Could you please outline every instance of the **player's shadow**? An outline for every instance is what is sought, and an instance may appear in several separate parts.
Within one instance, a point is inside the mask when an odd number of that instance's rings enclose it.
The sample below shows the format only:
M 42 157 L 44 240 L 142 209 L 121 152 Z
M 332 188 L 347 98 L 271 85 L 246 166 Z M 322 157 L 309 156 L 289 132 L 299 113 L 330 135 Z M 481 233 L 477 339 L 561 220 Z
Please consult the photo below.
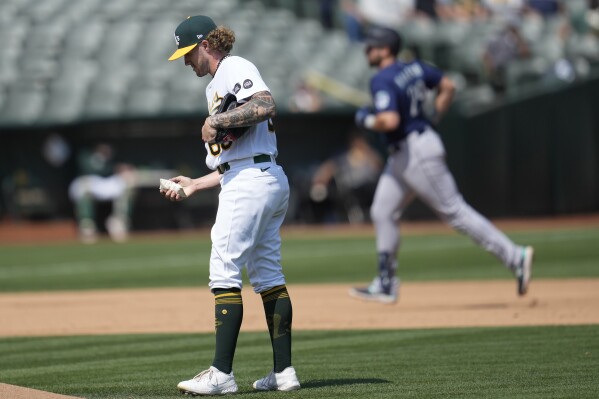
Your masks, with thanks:
M 345 379 L 329 379 L 317 380 L 301 381 L 301 390 L 322 388 L 324 387 L 341 386 L 359 384 L 381 384 L 390 383 L 391 381 L 383 379 L 377 378 L 349 378 Z M 251 390 L 253 391 L 239 392 L 238 391 L 237 395 L 246 395 L 251 396 L 257 394 L 261 394 L 261 391 Z
M 390 381 L 388 380 L 377 378 L 348 378 L 344 379 L 334 379 L 314 380 L 303 382 L 301 383 L 302 389 L 307 388 L 317 388 L 335 386 L 339 386 L 359 384 L 379 384 L 390 383 Z
M 492 310 L 499 309 L 539 307 L 544 307 L 546 304 L 540 303 L 537 299 L 533 299 L 527 302 L 525 301 L 521 301 L 517 303 L 499 302 L 478 303 L 468 304 L 449 304 L 445 305 L 437 304 L 433 305 L 411 306 L 406 306 L 401 308 L 402 313 L 414 312 L 448 310 Z

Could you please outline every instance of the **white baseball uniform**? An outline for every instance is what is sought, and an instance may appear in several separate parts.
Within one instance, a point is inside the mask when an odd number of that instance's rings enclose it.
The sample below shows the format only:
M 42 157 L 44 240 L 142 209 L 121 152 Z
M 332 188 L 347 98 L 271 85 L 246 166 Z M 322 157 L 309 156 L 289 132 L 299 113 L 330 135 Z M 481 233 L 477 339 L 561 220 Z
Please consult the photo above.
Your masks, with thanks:
M 209 168 L 224 171 L 221 178 L 221 189 L 216 220 L 211 232 L 212 248 L 210 263 L 210 288 L 242 288 L 242 269 L 246 266 L 250 282 L 257 293 L 286 283 L 282 272 L 280 251 L 281 241 L 279 231 L 287 211 L 289 195 L 289 184 L 283 169 L 276 164 L 277 148 L 276 136 L 272 122 L 268 120 L 251 127 L 247 133 L 235 141 L 222 144 L 206 144 L 207 154 L 206 163 Z M 234 93 L 239 102 L 244 102 L 256 93 L 269 90 L 256 68 L 250 61 L 238 56 L 229 56 L 223 59 L 206 91 L 210 116 L 216 112 L 225 94 Z

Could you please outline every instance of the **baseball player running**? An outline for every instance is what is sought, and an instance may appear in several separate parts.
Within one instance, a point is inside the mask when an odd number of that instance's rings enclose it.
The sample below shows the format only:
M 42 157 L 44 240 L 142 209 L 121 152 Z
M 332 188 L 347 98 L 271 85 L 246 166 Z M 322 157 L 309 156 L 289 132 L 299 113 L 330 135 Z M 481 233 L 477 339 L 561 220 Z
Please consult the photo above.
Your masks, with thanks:
M 448 109 L 453 98 L 454 83 L 438 69 L 419 61 L 406 63 L 395 60 L 401 47 L 401 39 L 398 33 L 391 29 L 374 27 L 367 33 L 365 54 L 370 65 L 379 69 L 369 82 L 374 106 L 361 108 L 356 113 L 357 126 L 384 134 L 389 148 L 388 160 L 376 188 L 371 209 L 371 217 L 375 227 L 378 258 L 378 275 L 368 287 L 350 289 L 351 296 L 388 303 L 397 302 L 399 281 L 396 276 L 397 258 L 400 242 L 398 223 L 403 212 L 415 197 L 419 198 L 455 229 L 468 236 L 481 247 L 494 255 L 516 276 L 519 296 L 526 294 L 531 277 L 533 247 L 515 245 L 510 239 L 464 201 L 445 162 L 445 151 L 442 141 L 423 112 L 423 104 L 427 90 L 434 88 L 438 89 L 434 104 L 437 117 Z
M 243 315 L 242 290 L 242 268 L 246 266 L 249 279 L 255 292 L 261 295 L 273 350 L 274 368 L 267 376 L 252 383 L 255 389 L 289 391 L 299 389 L 300 385 L 291 361 L 291 342 L 292 308 L 280 262 L 281 241 L 279 231 L 288 207 L 289 187 L 287 178 L 282 168 L 274 162 L 277 155 L 276 137 L 271 119 L 275 114 L 275 104 L 269 90 L 255 66 L 246 59 L 229 54 L 235 40 L 234 32 L 223 26 L 217 27 L 211 18 L 203 15 L 186 18 L 174 31 L 178 48 L 168 60 L 184 57 L 185 65 L 190 66 L 198 77 L 209 75 L 213 77 L 206 89 L 209 113 L 202 128 L 202 136 L 207 152 L 206 165 L 215 172 L 195 179 L 183 176 L 172 177 L 170 181 L 182 187 L 162 188 L 160 193 L 172 201 L 179 201 L 199 191 L 220 185 L 219 203 L 215 222 L 211 232 L 212 247 L 210 261 L 209 285 L 215 298 L 216 349 L 211 367 L 189 380 L 180 382 L 177 387 L 181 392 L 194 395 L 215 395 L 233 393 L 238 390 L 232 370 L 232 364 Z M 235 140 L 223 142 L 215 141 L 223 129 L 247 126 L 247 132 Z M 227 112 L 215 114 L 226 94 L 234 94 L 239 101 L 239 106 Z

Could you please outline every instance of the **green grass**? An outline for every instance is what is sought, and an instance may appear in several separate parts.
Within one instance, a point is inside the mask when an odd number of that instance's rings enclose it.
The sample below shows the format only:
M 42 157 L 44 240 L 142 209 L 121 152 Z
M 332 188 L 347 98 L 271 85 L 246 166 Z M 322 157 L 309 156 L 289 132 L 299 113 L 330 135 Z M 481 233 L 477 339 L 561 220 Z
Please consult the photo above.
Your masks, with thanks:
M 99 288 L 203 286 L 207 285 L 210 248 L 209 236 L 199 234 L 195 237 L 170 236 L 136 239 L 122 245 L 106 241 L 89 246 L 76 243 L 47 245 L 0 246 L 0 292 L 46 290 L 77 290 Z M 290 284 L 369 281 L 375 272 L 375 245 L 373 236 L 341 238 L 312 234 L 310 238 L 301 238 L 296 235 L 284 238 L 282 253 L 285 274 Z M 400 276 L 405 281 L 496 279 L 512 279 L 511 274 L 492 256 L 480 249 L 467 238 L 458 234 L 405 236 L 400 254 Z M 534 245 L 536 250 L 534 278 L 599 277 L 599 228 L 521 232 L 508 234 L 517 242 Z
M 243 397 L 262 398 L 435 398 L 595 398 L 599 396 L 599 385 L 596 378 L 599 367 L 599 326 L 483 328 L 385 331 L 297 332 L 294 338 L 294 362 L 303 387 L 300 391 L 282 394 L 252 392 L 251 383 L 271 368 L 270 347 L 266 333 L 245 333 L 240 336 L 234 371 Z M 211 363 L 214 335 L 168 335 L 98 336 L 0 339 L 0 381 L 7 383 L 89 398 L 180 398 L 175 388 L 178 381 L 189 378 Z
M 271 369 L 271 350 L 267 333 L 241 333 L 235 361 L 235 375 L 243 397 L 260 398 L 563 398 L 599 398 L 599 325 L 584 326 L 360 331 L 294 331 L 294 362 L 303 386 L 302 390 L 285 394 L 252 392 L 251 383 Z M 95 399 L 180 398 L 175 388 L 178 381 L 189 378 L 210 364 L 214 348 L 214 334 L 148 334 L 68 337 L 0 338 L 0 382 Z M 205 286 L 208 278 L 209 238 L 203 234 L 192 237 L 169 236 L 137 239 L 121 245 L 105 241 L 93 246 L 69 244 L 0 246 L 0 292 L 97 288 Z M 308 239 L 293 234 L 283 240 L 283 263 L 288 280 L 291 284 L 368 281 L 375 272 L 374 238 L 370 236 L 343 238 L 312 234 Z M 404 281 L 495 279 L 512 279 L 511 275 L 491 256 L 459 234 L 404 236 L 400 260 L 400 274 Z M 599 278 L 599 228 L 562 230 L 507 232 L 516 242 L 534 245 L 536 249 L 535 278 Z

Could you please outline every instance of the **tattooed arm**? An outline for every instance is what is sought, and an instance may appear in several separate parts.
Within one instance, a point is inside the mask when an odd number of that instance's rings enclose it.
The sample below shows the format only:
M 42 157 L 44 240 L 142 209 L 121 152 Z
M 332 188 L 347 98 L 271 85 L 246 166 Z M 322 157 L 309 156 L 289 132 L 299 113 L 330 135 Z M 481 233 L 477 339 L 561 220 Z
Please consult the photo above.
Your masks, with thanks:
M 261 91 L 253 95 L 245 104 L 227 112 L 210 116 L 206 119 L 202 129 L 202 138 L 205 142 L 212 143 L 216 135 L 217 129 L 222 128 L 248 126 L 255 125 L 259 123 L 275 116 L 276 108 L 274 100 L 268 91 Z
M 261 91 L 253 95 L 248 102 L 230 111 L 223 113 L 214 115 L 208 118 L 210 126 L 217 129 L 220 128 L 232 127 L 251 126 L 266 120 L 275 116 L 276 108 L 272 95 L 266 91 Z

